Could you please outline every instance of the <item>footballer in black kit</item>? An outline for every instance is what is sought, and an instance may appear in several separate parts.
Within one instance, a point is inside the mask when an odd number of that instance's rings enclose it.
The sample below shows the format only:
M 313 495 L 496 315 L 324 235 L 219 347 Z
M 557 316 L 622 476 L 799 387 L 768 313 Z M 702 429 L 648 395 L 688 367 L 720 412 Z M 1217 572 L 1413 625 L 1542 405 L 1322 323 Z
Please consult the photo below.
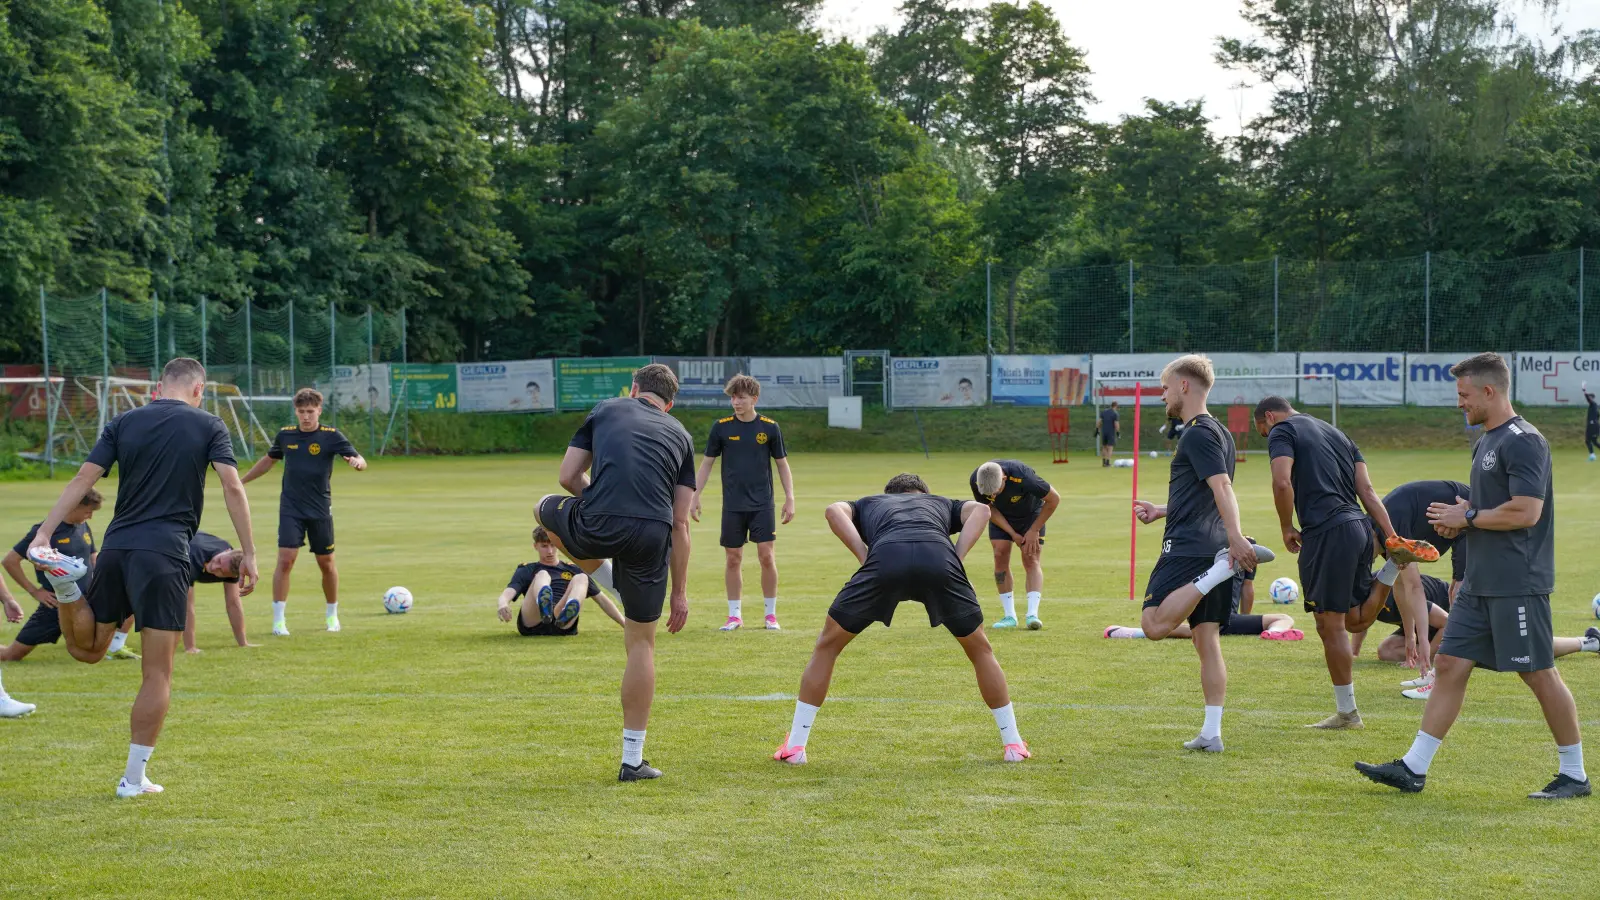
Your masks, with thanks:
M 1236 457 L 1232 436 L 1215 417 L 1202 413 L 1186 423 L 1175 448 L 1169 476 L 1169 492 L 1160 557 L 1150 574 L 1144 595 L 1144 609 L 1159 607 L 1169 594 L 1190 583 L 1212 567 L 1218 551 L 1228 546 L 1226 530 L 1207 479 L 1224 474 L 1232 482 Z M 1233 609 L 1233 582 L 1231 578 L 1206 592 L 1185 619 L 1191 627 L 1204 622 L 1225 625 Z
M 1008 630 L 1017 626 L 1010 561 L 1013 546 L 1020 546 L 1025 570 L 1026 622 L 1030 631 L 1043 628 L 1039 615 L 1043 577 L 1041 557 L 1047 523 L 1059 506 L 1060 494 L 1031 467 L 1017 459 L 998 459 L 981 464 L 969 477 L 969 485 L 973 498 L 989 507 L 988 536 L 993 550 L 995 583 L 1000 595 L 1003 616 L 991 627 Z
M 53 565 L 46 571 L 57 591 L 58 611 L 65 644 L 74 658 L 93 663 L 106 654 L 114 627 L 131 613 L 142 637 L 144 683 L 134 703 L 128 764 L 117 788 L 118 797 L 134 797 L 162 790 L 147 779 L 144 771 L 169 706 L 173 657 L 187 620 L 187 595 L 194 576 L 188 551 L 201 517 L 207 468 L 217 470 L 228 512 L 244 548 L 240 580 L 253 585 L 257 575 L 247 497 L 237 471 L 227 430 L 219 418 L 198 408 L 205 388 L 205 369 L 195 360 L 180 357 L 166 364 L 155 400 L 117 416 L 108 423 L 88 458 L 62 494 L 29 547 L 30 558 Z M 84 602 L 66 600 L 61 588 L 82 572 L 82 563 L 47 553 L 51 534 L 92 485 L 115 465 L 120 475 L 114 515 L 106 531 Z
M 1363 726 L 1354 698 L 1352 653 L 1346 627 L 1347 614 L 1367 601 L 1374 545 L 1374 524 L 1384 543 L 1397 535 L 1371 482 L 1364 459 L 1354 442 L 1334 426 L 1295 410 L 1284 397 L 1268 396 L 1256 405 L 1254 416 L 1257 432 L 1268 439 L 1273 494 L 1287 550 L 1298 555 L 1305 611 L 1314 614 L 1335 699 L 1336 713 L 1307 727 L 1322 729 L 1357 729 Z
M 1593 393 L 1588 390 L 1585 383 L 1583 393 L 1587 406 L 1585 425 L 1585 441 L 1589 461 L 1595 461 L 1597 448 L 1600 448 L 1600 404 Z
M 572 636 L 578 633 L 582 599 L 594 599 L 620 627 L 624 622 L 622 615 L 604 594 L 599 584 L 580 568 L 560 560 L 557 549 L 545 528 L 540 526 L 533 529 L 532 540 L 538 558 L 516 568 L 498 599 L 498 615 L 502 621 L 514 621 L 521 636 Z M 519 612 L 512 610 L 509 604 L 526 597 Z
M 38 645 L 57 643 L 61 636 L 59 617 L 55 604 L 55 588 L 45 574 L 27 559 L 28 548 L 38 531 L 40 523 L 36 523 L 5 555 L 0 563 L 22 589 L 37 601 L 37 607 L 24 624 L 11 644 L 0 649 L 0 661 L 15 661 L 24 658 Z M 62 554 L 83 560 L 89 571 L 76 580 L 80 592 L 89 585 L 96 557 L 95 540 L 88 521 L 104 502 L 100 492 L 91 488 L 79 504 L 55 530 L 49 545 Z M 118 626 L 124 638 L 131 623 L 126 620 Z M 26 576 L 26 570 L 34 570 L 35 583 Z
M 331 475 L 335 460 L 345 460 L 355 471 L 362 471 L 368 465 L 346 436 L 333 427 L 320 424 L 324 398 L 320 392 L 308 388 L 298 391 L 293 399 L 298 424 L 281 428 L 268 452 L 242 478 L 247 484 L 269 471 L 281 459 L 285 464 L 280 493 L 277 563 L 273 575 L 273 635 L 288 636 L 286 610 L 291 574 L 301 546 L 308 543 L 319 567 L 325 602 L 325 626 L 330 633 L 342 630 L 338 617 L 338 574 L 334 556 L 335 538 L 331 499 Z
M 1098 413 L 1098 421 L 1096 427 L 1096 432 L 1103 467 L 1109 467 L 1120 432 L 1120 420 L 1117 401 L 1112 401 L 1111 405 Z
M 635 371 L 629 397 L 608 399 L 597 404 L 574 435 L 560 465 L 558 480 L 569 495 L 545 495 L 536 506 L 536 517 L 558 547 L 604 587 L 616 587 L 626 618 L 623 624 L 627 661 L 622 680 L 623 750 L 618 780 L 629 782 L 660 778 L 662 773 L 642 758 L 646 727 L 654 694 L 654 646 L 657 623 L 670 586 L 669 633 L 680 632 L 688 616 L 687 579 L 690 545 L 689 514 L 696 488 L 692 441 L 683 426 L 668 413 L 679 389 L 676 374 L 665 364 L 649 364 Z
M 185 651 L 191 653 L 200 652 L 195 639 L 195 585 L 210 584 L 222 584 L 225 612 L 238 647 L 255 647 L 248 640 L 242 597 L 254 591 L 254 584 L 241 588 L 239 570 L 244 554 L 220 536 L 198 531 L 190 541 L 189 560 L 194 580 L 188 592 L 188 614 L 184 637 Z
M 801 682 L 792 726 L 773 758 L 792 765 L 804 764 L 812 723 L 827 694 L 835 664 L 841 651 L 874 620 L 889 626 L 900 602 L 922 603 L 931 627 L 943 625 L 961 644 L 973 666 L 981 692 L 999 727 L 1005 761 L 1017 762 L 1032 756 L 1018 733 L 1006 682 L 982 628 L 982 611 L 961 560 L 981 536 L 989 516 L 983 503 L 933 496 L 920 476 L 902 473 L 889 481 L 883 494 L 831 504 L 825 514 L 832 531 L 857 559 L 859 567 L 834 599 Z M 954 545 L 950 535 L 960 535 Z

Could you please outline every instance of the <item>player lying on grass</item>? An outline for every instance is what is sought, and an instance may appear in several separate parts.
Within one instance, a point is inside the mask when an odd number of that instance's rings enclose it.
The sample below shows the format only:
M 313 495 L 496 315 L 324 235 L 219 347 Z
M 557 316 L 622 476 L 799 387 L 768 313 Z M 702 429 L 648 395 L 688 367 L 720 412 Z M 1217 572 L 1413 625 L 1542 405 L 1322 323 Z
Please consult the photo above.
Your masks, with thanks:
M 1043 624 L 1038 615 L 1042 594 L 1043 575 L 1041 557 L 1047 523 L 1059 506 L 1061 494 L 1030 467 L 1018 460 L 1002 459 L 983 463 L 968 479 L 974 499 L 988 506 L 990 518 L 988 533 L 994 556 L 994 575 L 1002 607 L 1002 617 L 990 627 L 998 629 L 1017 628 L 1010 559 L 1013 546 L 1020 547 L 1024 567 L 1027 605 L 1025 622 L 1029 630 L 1040 630 Z
M 1293 616 L 1277 613 L 1252 614 L 1254 599 L 1254 581 L 1256 572 L 1252 570 L 1235 574 L 1232 585 L 1233 595 L 1233 608 L 1226 623 L 1220 627 L 1221 636 L 1258 636 L 1264 640 L 1297 641 L 1304 639 L 1303 631 L 1295 628 Z M 1103 636 L 1112 639 L 1147 638 L 1142 628 L 1113 625 L 1105 628 Z M 1186 622 L 1177 626 L 1168 634 L 1168 638 L 1187 640 L 1192 639 L 1193 631 Z M 1254 541 L 1247 535 L 1246 540 Z
M 1005 677 L 982 630 L 983 613 L 961 561 L 983 534 L 989 521 L 988 508 L 980 502 L 955 500 L 932 495 L 923 479 L 913 474 L 900 474 L 888 481 L 883 494 L 831 504 L 824 513 L 832 531 L 861 564 L 835 598 L 803 675 L 790 731 L 773 758 L 796 766 L 807 762 L 806 749 L 814 718 L 826 698 L 835 664 L 842 650 L 874 620 L 889 626 L 899 602 L 916 601 L 924 605 L 931 628 L 943 624 L 962 647 L 974 669 L 981 695 L 999 727 L 1005 761 L 1020 761 L 1032 755 L 1019 735 Z M 953 545 L 949 536 L 960 535 Z
M 222 538 L 198 531 L 190 542 L 189 556 L 194 584 L 220 583 L 223 587 L 225 610 L 238 647 L 257 647 L 248 641 L 242 598 L 254 590 L 253 583 L 242 590 L 239 583 L 240 569 L 244 554 Z M 187 604 L 188 614 L 183 638 L 185 651 L 192 654 L 202 652 L 195 644 L 195 589 L 192 583 L 188 591 Z
M 25 560 L 27 549 L 37 532 L 40 523 L 36 523 L 4 557 L 0 564 L 14 580 L 37 601 L 38 606 L 10 645 L 0 649 L 0 661 L 17 661 L 27 656 L 37 645 L 57 643 L 61 635 L 55 592 L 42 567 Z M 50 546 L 63 554 L 84 560 L 90 573 L 77 580 L 79 592 L 87 588 L 97 555 L 92 532 L 87 523 L 104 502 L 100 491 L 91 488 L 77 507 L 67 514 L 52 536 Z M 132 622 L 130 617 L 119 623 L 107 653 L 107 658 L 136 660 L 141 657 L 125 645 Z M 35 571 L 37 585 L 31 584 L 24 574 L 24 562 Z
M 626 621 L 598 584 L 577 566 L 560 561 L 556 546 L 543 526 L 533 529 L 532 539 L 538 560 L 518 566 L 505 589 L 498 597 L 498 617 L 505 622 L 516 621 L 518 632 L 523 636 L 568 636 L 577 634 L 582 597 L 593 598 L 613 621 L 624 628 Z M 520 612 L 514 612 L 509 604 L 523 596 L 534 598 L 523 603 Z M 554 587 L 561 584 L 561 595 L 557 598 Z

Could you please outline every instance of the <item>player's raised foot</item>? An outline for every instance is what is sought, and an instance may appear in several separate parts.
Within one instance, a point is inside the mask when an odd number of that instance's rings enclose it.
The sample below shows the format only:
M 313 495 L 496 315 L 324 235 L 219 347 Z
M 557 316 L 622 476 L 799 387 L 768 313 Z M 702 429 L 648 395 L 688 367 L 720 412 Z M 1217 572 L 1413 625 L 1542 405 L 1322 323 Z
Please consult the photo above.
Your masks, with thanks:
M 1265 640 L 1288 641 L 1299 641 L 1304 639 L 1304 632 L 1299 629 L 1291 628 L 1281 631 L 1264 631 L 1260 634 L 1260 638 Z
M 336 633 L 341 631 L 341 626 L 338 618 L 336 614 L 331 614 L 326 616 L 325 622 L 327 631 Z
M 1144 636 L 1141 629 L 1124 626 L 1112 625 L 1105 628 L 1104 633 L 1104 637 L 1110 639 L 1130 639 Z
M 1374 764 L 1355 762 L 1355 769 L 1372 781 L 1392 787 L 1407 793 L 1419 793 L 1425 788 L 1426 776 L 1413 773 L 1400 759 L 1388 763 Z
M 126 660 L 140 660 L 140 655 L 129 648 L 125 646 L 115 651 L 110 652 L 106 655 L 108 659 Z
M 116 797 L 125 799 L 132 798 L 148 794 L 158 794 L 163 792 L 164 788 L 157 784 L 150 782 L 148 778 L 144 778 L 140 783 L 130 783 L 125 777 L 120 779 L 116 789 Z
M 28 550 L 28 559 L 38 567 L 53 583 L 58 579 L 75 581 L 87 574 L 88 569 L 83 560 L 77 557 L 67 556 L 49 547 L 33 547 Z
M 1220 735 L 1210 738 L 1199 736 L 1189 741 L 1184 742 L 1183 746 L 1186 750 L 1202 752 L 1220 753 L 1224 751 L 1224 745 Z
M 1430 670 L 1427 674 L 1421 675 L 1415 678 L 1401 682 L 1401 686 L 1405 688 L 1417 688 L 1425 686 L 1431 686 L 1434 682 L 1434 673 Z
M 776 631 L 781 630 L 781 627 L 776 616 L 774 615 L 767 615 L 765 618 L 765 630 Z
M 1440 556 L 1439 550 L 1426 540 L 1405 538 L 1398 536 L 1384 541 L 1390 559 L 1399 564 L 1436 562 Z
M 19 718 L 33 713 L 36 709 L 36 704 L 20 702 L 8 696 L 0 695 L 0 718 Z
M 1004 616 L 991 625 L 991 629 L 1014 629 L 1018 627 L 1017 619 L 1013 616 Z
M 1338 730 L 1342 729 L 1357 730 L 1364 728 L 1359 712 L 1354 710 L 1348 713 L 1337 712 L 1333 715 L 1319 722 L 1304 726 L 1308 728 L 1330 730 Z
M 1581 651 L 1600 653 L 1600 627 L 1590 626 L 1585 632 L 1580 647 Z
M 1043 626 L 1042 622 L 1038 616 L 1034 615 L 1027 615 L 1025 622 L 1027 630 L 1041 630 Z
M 1545 800 L 1570 799 L 1588 796 L 1592 793 L 1589 780 L 1578 781 L 1565 774 L 1558 773 L 1553 780 L 1543 790 L 1528 794 L 1528 799 Z
M 656 779 L 662 777 L 662 771 L 653 767 L 646 760 L 642 760 L 638 766 L 631 766 L 625 763 L 621 765 L 618 777 L 618 782 L 627 782 Z
M 729 616 L 723 626 L 719 627 L 719 631 L 728 632 L 735 631 L 742 627 L 742 618 L 734 616 Z
M 805 746 L 791 747 L 788 743 L 788 735 L 786 735 L 783 743 L 773 754 L 773 760 L 793 765 L 804 765 L 807 761 Z
M 581 610 L 580 598 L 575 597 L 568 600 L 563 606 L 555 620 L 556 628 L 564 630 L 568 628 L 579 618 Z
M 274 622 L 270 633 L 275 636 L 289 636 L 290 634 L 286 621 L 280 620 Z
M 1008 762 L 1019 762 L 1031 758 L 1032 755 L 1025 741 L 1003 745 L 1003 761 Z
M 1274 551 L 1266 547 L 1256 544 L 1252 541 L 1251 545 L 1255 552 L 1258 565 L 1270 562 L 1276 558 Z M 1229 556 L 1229 551 L 1225 548 L 1218 552 L 1214 558 L 1214 562 L 1224 562 L 1228 560 Z
M 1426 701 L 1431 694 L 1433 684 L 1426 684 L 1413 688 L 1407 689 L 1402 691 L 1402 696 L 1409 699 L 1422 700 Z
M 553 619 L 554 606 L 553 591 L 550 585 L 545 585 L 538 591 L 536 600 L 541 622 L 548 625 Z

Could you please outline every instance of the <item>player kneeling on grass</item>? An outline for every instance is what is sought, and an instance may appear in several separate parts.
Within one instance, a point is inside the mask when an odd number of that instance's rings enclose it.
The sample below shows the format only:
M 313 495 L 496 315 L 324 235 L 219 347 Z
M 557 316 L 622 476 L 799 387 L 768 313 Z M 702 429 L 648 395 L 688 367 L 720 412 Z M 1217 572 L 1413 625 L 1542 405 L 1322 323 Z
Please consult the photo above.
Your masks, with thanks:
M 613 621 L 625 628 L 625 620 L 612 602 L 603 593 L 600 586 L 577 566 L 559 561 L 558 549 L 543 526 L 533 529 L 532 538 L 539 559 L 519 566 L 498 599 L 498 614 L 501 621 L 510 622 L 514 617 L 521 636 L 568 636 L 577 634 L 582 597 L 593 598 Z M 523 596 L 533 598 L 523 603 L 520 612 L 513 612 L 510 603 Z M 556 596 L 556 585 L 561 585 L 561 595 Z
M 932 628 L 943 624 L 962 646 L 974 668 L 980 691 L 1000 730 L 1004 761 L 1020 761 L 1032 756 L 1018 732 L 1006 680 L 982 629 L 982 611 L 961 561 L 980 538 L 989 519 L 984 504 L 932 496 L 921 477 L 902 473 L 889 481 L 883 494 L 830 505 L 825 512 L 830 528 L 861 564 L 834 600 L 802 679 L 791 729 L 773 759 L 797 765 L 806 763 L 806 746 L 815 716 L 826 697 L 836 660 L 846 645 L 875 620 L 889 626 L 900 601 L 923 603 Z
M 186 623 L 183 638 L 185 651 L 192 654 L 202 652 L 195 644 L 195 584 L 222 584 L 226 614 L 237 645 L 241 647 L 257 647 L 248 641 L 242 599 L 254 590 L 254 583 L 240 588 L 240 569 L 244 555 L 242 550 L 235 549 L 225 539 L 198 531 L 190 541 L 189 558 L 194 580 L 188 590 Z
M 986 462 L 971 474 L 969 481 L 974 499 L 988 506 L 990 519 L 988 533 L 994 553 L 996 586 L 999 590 L 1003 616 L 990 627 L 998 629 L 1017 628 L 1010 560 L 1013 545 L 1021 547 L 1027 594 L 1026 623 L 1028 630 L 1040 630 L 1043 626 L 1038 614 L 1042 595 L 1043 577 L 1041 559 L 1046 524 L 1060 504 L 1060 494 L 1030 467 L 1018 460 L 1004 459 Z

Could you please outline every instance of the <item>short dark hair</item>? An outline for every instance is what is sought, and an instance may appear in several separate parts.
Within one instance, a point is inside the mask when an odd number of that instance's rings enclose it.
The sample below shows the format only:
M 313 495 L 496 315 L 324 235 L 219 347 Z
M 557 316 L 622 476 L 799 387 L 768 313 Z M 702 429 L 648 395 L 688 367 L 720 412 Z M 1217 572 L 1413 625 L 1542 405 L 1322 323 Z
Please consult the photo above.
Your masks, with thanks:
M 165 364 L 160 380 L 164 382 L 183 383 L 190 383 L 196 381 L 204 382 L 205 374 L 205 367 L 197 360 L 186 357 L 179 357 L 171 360 Z
M 890 479 L 885 486 L 884 493 L 889 494 L 900 494 L 918 492 L 927 494 L 931 492 L 926 482 L 917 475 L 909 473 L 901 473 Z
M 542 526 L 536 526 L 532 532 L 532 539 L 535 544 L 552 544 L 553 542 L 547 530 Z
M 310 388 L 302 388 L 294 394 L 293 404 L 296 409 L 313 406 L 323 406 L 324 396 L 317 390 Z
M 1269 412 L 1289 413 L 1293 411 L 1292 405 L 1284 397 L 1276 395 L 1269 395 L 1258 402 L 1254 410 L 1254 420 L 1259 421 L 1263 420 Z
M 958 382 L 958 386 L 964 384 L 970 387 L 974 385 L 971 379 L 966 377 L 961 377 Z
M 643 366 L 634 372 L 633 381 L 641 393 L 651 393 L 666 403 L 672 403 L 678 390 L 679 385 L 677 377 L 670 367 L 664 364 L 654 363 Z
M 1502 356 L 1493 352 L 1486 352 L 1464 359 L 1453 366 L 1450 371 L 1451 375 L 1457 379 L 1470 378 L 1481 384 L 1494 386 L 1501 394 L 1509 393 L 1510 383 L 1510 368 Z
M 95 487 L 88 488 L 80 501 L 80 506 L 87 506 L 96 510 L 100 509 L 103 504 L 103 495 Z
M 540 386 L 537 381 L 530 381 L 525 384 L 525 388 L 539 388 Z
M 731 377 L 725 385 L 724 392 L 729 397 L 746 396 L 759 399 L 761 391 L 760 383 L 753 377 L 747 374 L 739 373 Z

